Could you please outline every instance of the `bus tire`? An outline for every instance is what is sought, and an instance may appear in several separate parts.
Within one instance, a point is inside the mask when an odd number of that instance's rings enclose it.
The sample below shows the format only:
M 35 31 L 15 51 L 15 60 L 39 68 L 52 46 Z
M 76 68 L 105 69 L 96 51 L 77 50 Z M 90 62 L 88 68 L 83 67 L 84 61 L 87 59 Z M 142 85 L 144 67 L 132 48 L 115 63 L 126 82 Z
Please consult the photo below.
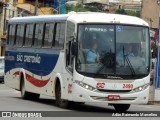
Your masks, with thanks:
M 29 91 L 28 93 L 25 89 L 25 85 L 24 78 L 22 75 L 21 80 L 20 86 L 21 90 L 21 98 L 25 100 L 30 98 Z
M 25 100 L 30 100 L 28 99 L 33 100 L 38 100 L 40 95 L 40 94 L 33 93 L 27 92 L 25 89 L 25 85 L 24 78 L 22 75 L 21 80 L 21 85 L 20 83 L 21 92 L 21 98 Z
M 56 99 L 55 104 L 60 107 L 63 108 L 68 108 L 69 106 L 69 101 L 61 99 L 61 86 L 59 82 L 56 84 L 55 93 L 55 97 Z
M 113 105 L 116 110 L 117 111 L 121 112 L 126 111 L 130 108 L 130 104 L 115 104 Z

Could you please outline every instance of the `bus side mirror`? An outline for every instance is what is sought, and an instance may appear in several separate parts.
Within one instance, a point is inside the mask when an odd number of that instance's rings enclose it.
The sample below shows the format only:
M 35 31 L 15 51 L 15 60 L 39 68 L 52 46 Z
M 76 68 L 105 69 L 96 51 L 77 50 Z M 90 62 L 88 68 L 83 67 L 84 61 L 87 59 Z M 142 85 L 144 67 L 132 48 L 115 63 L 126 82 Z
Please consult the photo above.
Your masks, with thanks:
M 77 54 L 78 45 L 77 42 L 72 42 L 71 49 L 72 55 L 76 56 Z

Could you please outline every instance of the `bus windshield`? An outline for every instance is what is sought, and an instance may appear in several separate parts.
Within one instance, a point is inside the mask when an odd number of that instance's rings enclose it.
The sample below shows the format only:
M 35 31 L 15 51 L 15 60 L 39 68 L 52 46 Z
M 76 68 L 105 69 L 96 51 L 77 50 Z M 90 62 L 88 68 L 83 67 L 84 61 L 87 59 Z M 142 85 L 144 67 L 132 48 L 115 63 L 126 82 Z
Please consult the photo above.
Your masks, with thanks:
M 78 53 L 76 61 L 76 67 L 77 71 L 83 73 L 87 73 L 97 75 L 124 75 L 130 76 L 148 75 L 149 73 L 149 68 L 150 64 L 149 59 L 150 54 L 149 53 L 149 44 L 150 46 L 149 37 L 149 31 L 148 27 L 125 25 L 111 25 L 81 24 L 78 28 Z

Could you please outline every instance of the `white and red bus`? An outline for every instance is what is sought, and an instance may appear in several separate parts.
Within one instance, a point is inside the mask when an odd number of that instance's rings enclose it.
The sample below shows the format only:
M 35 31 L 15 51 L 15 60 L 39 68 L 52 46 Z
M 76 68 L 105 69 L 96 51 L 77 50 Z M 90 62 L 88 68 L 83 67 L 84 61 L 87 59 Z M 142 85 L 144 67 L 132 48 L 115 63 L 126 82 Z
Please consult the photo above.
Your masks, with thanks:
M 72 13 L 74 14 L 47 16 L 39 16 L 29 17 L 13 18 L 9 21 L 8 32 L 8 36 L 5 55 L 5 84 L 14 89 L 21 91 L 21 95 L 23 99 L 37 99 L 42 94 L 55 97 L 57 105 L 61 107 L 67 107 L 73 102 L 102 102 L 114 106 L 116 110 L 124 111 L 129 109 L 130 104 L 144 104 L 148 103 L 150 75 L 150 44 L 149 27 L 147 23 L 140 18 L 122 15 L 101 13 Z M 90 63 L 88 58 L 91 57 L 92 61 Z M 96 54 L 92 48 L 95 48 Z M 97 43 L 93 47 L 93 43 Z

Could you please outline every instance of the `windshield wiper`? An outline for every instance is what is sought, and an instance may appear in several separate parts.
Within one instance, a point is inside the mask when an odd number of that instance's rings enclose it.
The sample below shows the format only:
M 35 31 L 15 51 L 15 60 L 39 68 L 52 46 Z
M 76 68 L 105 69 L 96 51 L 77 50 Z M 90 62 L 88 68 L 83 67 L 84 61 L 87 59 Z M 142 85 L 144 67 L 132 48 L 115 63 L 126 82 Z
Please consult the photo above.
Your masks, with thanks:
M 128 57 L 128 55 L 125 55 L 124 49 L 124 45 L 123 47 L 123 52 L 124 64 L 125 66 L 125 60 L 126 60 L 129 67 L 131 71 L 132 75 L 133 76 L 137 75 L 136 74 L 134 69 Z
M 103 64 L 101 68 L 100 66 L 100 70 L 99 68 L 95 75 L 99 74 L 106 66 L 106 68 L 110 68 L 114 67 L 115 63 L 115 56 L 112 52 L 110 48 L 110 52 L 105 53 L 103 59 L 102 57 L 101 63 Z

